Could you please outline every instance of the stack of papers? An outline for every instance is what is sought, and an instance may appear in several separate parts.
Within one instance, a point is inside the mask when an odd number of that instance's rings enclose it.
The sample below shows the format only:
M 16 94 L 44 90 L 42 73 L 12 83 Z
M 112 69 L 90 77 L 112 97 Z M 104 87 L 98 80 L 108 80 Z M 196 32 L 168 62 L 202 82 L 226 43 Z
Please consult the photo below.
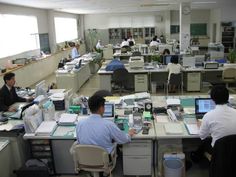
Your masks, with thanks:
M 183 129 L 181 124 L 177 123 L 168 123 L 164 125 L 165 130 L 166 134 L 171 134 L 176 135 L 183 134 Z
M 56 121 L 46 121 L 42 122 L 35 132 L 35 135 L 40 136 L 51 136 L 56 128 L 57 126 L 57 125 Z
M 77 120 L 77 114 L 75 114 L 63 113 L 59 119 L 59 124 L 62 125 L 74 125 Z
M 180 99 L 173 99 L 175 98 L 172 99 L 170 98 L 166 100 L 166 102 L 168 106 L 171 105 L 180 105 Z

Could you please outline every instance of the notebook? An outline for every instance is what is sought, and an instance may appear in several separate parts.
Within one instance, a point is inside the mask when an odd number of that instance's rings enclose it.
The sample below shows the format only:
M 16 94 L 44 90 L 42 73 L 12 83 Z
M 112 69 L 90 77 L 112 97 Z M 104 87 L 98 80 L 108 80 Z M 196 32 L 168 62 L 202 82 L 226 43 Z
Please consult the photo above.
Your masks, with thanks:
M 195 101 L 195 114 L 197 119 L 202 119 L 205 114 L 211 110 L 213 110 L 215 108 L 215 104 L 213 100 L 210 98 L 196 98 Z

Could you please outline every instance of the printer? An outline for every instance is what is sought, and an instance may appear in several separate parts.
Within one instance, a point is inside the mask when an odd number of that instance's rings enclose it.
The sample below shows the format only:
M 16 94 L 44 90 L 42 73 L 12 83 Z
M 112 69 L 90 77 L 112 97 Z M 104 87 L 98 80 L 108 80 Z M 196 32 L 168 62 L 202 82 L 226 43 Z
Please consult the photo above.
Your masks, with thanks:
M 219 63 L 217 62 L 204 62 L 204 69 L 218 69 L 219 67 Z
M 144 57 L 142 56 L 132 56 L 134 57 L 130 57 L 129 60 L 129 67 L 132 69 L 140 69 L 144 67 Z

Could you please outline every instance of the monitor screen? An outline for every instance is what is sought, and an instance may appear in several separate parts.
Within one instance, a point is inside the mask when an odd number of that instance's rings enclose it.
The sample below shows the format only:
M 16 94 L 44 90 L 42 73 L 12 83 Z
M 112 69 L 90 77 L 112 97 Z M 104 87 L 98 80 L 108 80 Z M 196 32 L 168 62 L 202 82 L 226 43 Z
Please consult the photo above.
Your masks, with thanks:
M 195 112 L 196 116 L 198 114 L 204 114 L 215 108 L 215 104 L 214 101 L 210 98 L 196 98 L 195 101 Z
M 105 108 L 104 112 L 103 117 L 114 117 L 114 104 L 112 103 L 105 103 Z
M 165 65 L 169 65 L 167 64 L 171 62 L 171 59 L 172 55 L 165 55 L 163 58 L 163 64 Z

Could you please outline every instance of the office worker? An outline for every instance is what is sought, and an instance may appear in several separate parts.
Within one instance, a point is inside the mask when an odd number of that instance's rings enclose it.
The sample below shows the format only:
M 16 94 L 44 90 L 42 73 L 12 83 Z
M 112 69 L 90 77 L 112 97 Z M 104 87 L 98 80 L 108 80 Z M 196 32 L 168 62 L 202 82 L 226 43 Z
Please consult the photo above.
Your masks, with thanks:
M 111 153 L 114 147 L 113 141 L 117 142 L 118 144 L 122 144 L 127 143 L 131 141 L 131 135 L 132 137 L 135 133 L 134 129 L 129 130 L 128 134 L 125 133 L 120 130 L 114 122 L 107 120 L 103 119 L 102 116 L 104 112 L 105 107 L 104 109 L 105 100 L 102 96 L 94 95 L 89 98 L 88 103 L 91 114 L 87 119 L 82 120 L 77 124 L 76 128 L 77 140 L 79 144 L 94 145 L 96 145 L 102 147 L 109 153 Z
M 196 162 L 200 161 L 204 156 L 204 152 L 208 152 L 210 154 L 212 153 L 212 149 L 214 146 L 215 142 L 219 139 L 229 135 L 236 134 L 236 110 L 231 107 L 230 108 L 227 104 L 229 99 L 229 92 L 228 90 L 225 86 L 221 85 L 217 85 L 212 88 L 212 89 L 210 93 L 210 98 L 214 101 L 216 105 L 215 109 L 212 110 L 205 114 L 202 120 L 202 122 L 198 121 L 198 125 L 200 128 L 199 135 L 200 137 L 203 141 L 201 145 L 199 147 L 197 151 L 191 153 L 191 159 Z M 206 138 L 210 135 L 213 138 Z
M 5 74 L 3 78 L 5 83 L 1 89 L 0 92 L 0 111 L 6 111 L 15 112 L 16 110 L 16 108 L 10 106 L 16 102 L 24 102 L 28 101 L 24 98 L 19 97 L 16 93 L 15 87 L 14 86 L 16 82 L 15 79 L 15 74 L 10 72 L 10 73 Z
M 129 42 L 129 46 L 134 46 L 135 45 L 135 41 L 131 35 L 127 41 Z
M 164 49 L 162 53 L 162 55 L 170 55 L 170 50 L 168 49 Z
M 128 46 L 129 46 L 129 41 L 128 43 L 127 38 L 124 38 L 122 44 L 121 42 L 121 47 Z
M 75 44 L 74 42 L 70 45 L 73 47 L 71 53 L 71 57 L 72 59 L 77 58 L 80 56 L 78 49 L 79 51 L 79 44 Z
M 152 41 L 150 43 L 150 47 L 154 46 L 158 47 L 159 46 L 159 42 L 158 42 L 156 37 L 154 37 Z
M 171 74 L 178 74 L 183 70 L 182 66 L 178 63 L 178 55 L 174 55 L 171 57 L 171 61 L 172 62 L 168 63 L 167 68 L 168 73 L 169 71 L 168 77 L 168 81 L 170 80 Z M 169 91 L 170 93 L 174 93 L 176 92 L 175 88 L 176 90 L 176 85 L 170 84 L 169 83 L 169 88 L 170 86 Z
M 101 44 L 101 40 L 98 40 L 97 44 L 96 45 L 96 49 L 99 50 L 103 49 L 103 46 Z

